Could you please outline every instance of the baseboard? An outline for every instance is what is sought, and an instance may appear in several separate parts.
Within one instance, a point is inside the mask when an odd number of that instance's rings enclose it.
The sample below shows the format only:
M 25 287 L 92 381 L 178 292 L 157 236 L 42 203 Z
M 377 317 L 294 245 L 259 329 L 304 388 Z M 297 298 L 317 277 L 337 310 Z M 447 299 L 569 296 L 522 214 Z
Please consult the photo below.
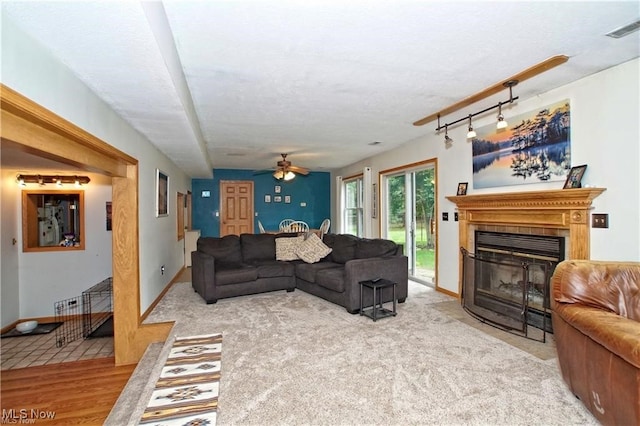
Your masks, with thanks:
M 178 279 L 187 268 L 183 266 L 167 285 L 163 290 L 145 311 L 142 315 L 140 320 L 141 324 L 147 318 L 160 301 L 169 290 L 174 283 L 178 282 Z
M 438 292 L 442 293 L 455 298 L 458 299 L 460 299 L 460 295 L 454 292 L 444 289 L 440 287 L 436 286 L 435 290 Z
M 3 334 L 13 329 L 17 324 L 25 321 L 34 320 L 38 321 L 38 323 L 43 324 L 57 322 L 58 320 L 56 317 L 52 316 L 50 317 L 35 317 L 29 318 L 19 319 L 15 321 L 9 325 L 4 327 L 0 329 L 0 334 Z

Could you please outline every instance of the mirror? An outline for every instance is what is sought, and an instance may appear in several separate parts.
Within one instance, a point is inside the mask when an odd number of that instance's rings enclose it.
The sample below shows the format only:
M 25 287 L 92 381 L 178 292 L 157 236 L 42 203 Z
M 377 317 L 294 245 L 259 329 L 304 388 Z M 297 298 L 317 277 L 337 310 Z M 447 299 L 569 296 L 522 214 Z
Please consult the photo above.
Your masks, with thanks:
M 60 191 L 22 190 L 22 216 L 23 252 L 36 251 L 55 251 L 84 250 L 85 246 L 84 235 L 84 191 L 58 190 Z

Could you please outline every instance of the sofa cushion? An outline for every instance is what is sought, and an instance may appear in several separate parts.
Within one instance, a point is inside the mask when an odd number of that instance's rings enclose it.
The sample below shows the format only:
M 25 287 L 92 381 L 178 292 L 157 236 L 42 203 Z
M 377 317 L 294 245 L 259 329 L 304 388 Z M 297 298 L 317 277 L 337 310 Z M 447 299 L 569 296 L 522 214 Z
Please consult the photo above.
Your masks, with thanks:
M 302 242 L 298 246 L 295 252 L 302 260 L 308 263 L 314 263 L 318 262 L 333 250 L 326 245 L 325 245 L 317 235 L 311 234 Z
M 342 264 L 326 261 L 328 262 L 320 262 L 311 264 L 307 263 L 299 263 L 295 264 L 295 275 L 299 278 L 308 282 L 315 283 L 316 277 L 317 272 L 324 269 L 335 268 L 345 269 Z
M 257 268 L 253 266 L 240 264 L 221 264 L 216 266 L 216 273 L 215 271 L 216 284 L 221 286 L 245 282 L 254 281 L 258 278 Z
M 242 257 L 245 263 L 250 263 L 259 260 L 275 260 L 275 234 L 241 234 L 240 238 Z
M 331 268 L 318 271 L 316 278 L 316 284 L 322 287 L 341 293 L 345 291 L 345 272 L 344 268 Z
M 360 259 L 365 258 L 388 256 L 396 254 L 397 248 L 397 244 L 391 240 L 381 239 L 358 239 L 355 250 L 355 257 Z
M 276 249 L 276 260 L 285 261 L 290 261 L 299 259 L 298 255 L 295 252 L 299 244 L 304 241 L 304 236 L 300 235 L 295 237 L 278 237 L 275 239 Z
M 238 264 L 242 263 L 242 254 L 239 237 L 235 235 L 228 235 L 221 238 L 211 237 L 202 237 L 197 240 L 197 250 L 208 255 L 212 256 L 216 259 L 216 263 L 222 262 L 232 264 Z
M 332 248 L 330 259 L 331 261 L 343 264 L 355 258 L 355 251 L 358 238 L 352 235 L 344 234 L 326 234 L 323 239 L 324 243 L 328 246 Z
M 286 262 L 271 260 L 265 260 L 263 261 L 257 261 L 253 263 L 257 270 L 257 274 L 258 278 L 286 277 L 290 277 L 294 275 L 295 269 L 294 265 Z

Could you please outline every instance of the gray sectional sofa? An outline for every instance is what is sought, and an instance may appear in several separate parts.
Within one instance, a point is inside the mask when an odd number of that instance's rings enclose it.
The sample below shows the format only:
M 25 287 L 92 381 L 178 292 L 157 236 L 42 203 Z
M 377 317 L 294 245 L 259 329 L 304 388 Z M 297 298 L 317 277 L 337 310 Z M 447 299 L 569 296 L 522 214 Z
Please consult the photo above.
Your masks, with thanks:
M 297 288 L 344 307 L 352 314 L 360 311 L 360 281 L 383 277 L 396 282 L 396 296 L 400 304 L 406 300 L 408 283 L 408 268 L 407 257 L 403 255 L 403 248 L 392 241 L 381 239 L 366 239 L 344 234 L 325 234 L 322 241 L 332 252 L 316 263 L 308 263 L 300 259 L 287 261 L 277 260 L 276 238 L 289 239 L 295 234 L 243 234 L 239 236 L 231 235 L 219 238 L 213 237 L 200 237 L 197 243 L 197 251 L 192 252 L 192 287 L 208 303 L 216 303 L 218 299 L 279 290 L 293 291 Z M 392 301 L 391 288 L 382 290 L 382 302 Z M 364 293 L 364 306 L 372 306 L 372 296 L 369 291 Z

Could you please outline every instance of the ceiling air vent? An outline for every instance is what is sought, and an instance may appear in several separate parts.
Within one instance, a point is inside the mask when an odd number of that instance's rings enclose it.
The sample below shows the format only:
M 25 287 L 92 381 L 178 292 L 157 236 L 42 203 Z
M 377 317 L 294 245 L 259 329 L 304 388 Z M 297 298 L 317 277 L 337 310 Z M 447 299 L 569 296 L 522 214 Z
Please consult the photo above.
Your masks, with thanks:
M 630 34 L 631 33 L 640 29 L 640 19 L 633 22 L 608 33 L 606 35 L 613 38 L 621 38 Z

